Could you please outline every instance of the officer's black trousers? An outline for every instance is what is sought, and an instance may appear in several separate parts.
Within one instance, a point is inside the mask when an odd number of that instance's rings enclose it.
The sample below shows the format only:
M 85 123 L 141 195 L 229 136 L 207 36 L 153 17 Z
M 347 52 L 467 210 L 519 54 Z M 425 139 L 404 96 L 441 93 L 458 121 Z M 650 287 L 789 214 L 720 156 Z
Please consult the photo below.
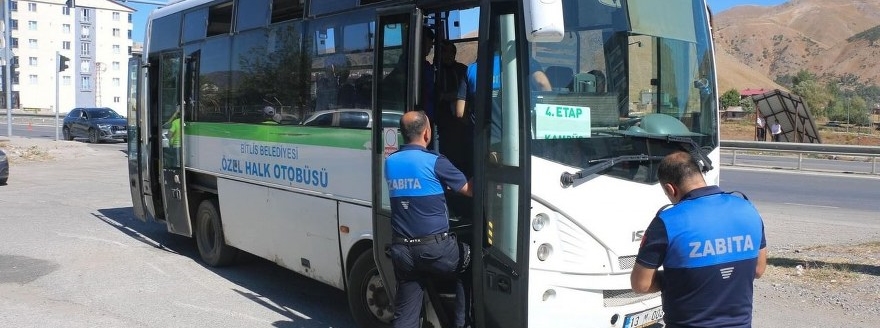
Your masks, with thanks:
M 454 324 L 462 327 L 465 323 L 465 301 L 463 284 L 457 272 L 460 259 L 459 246 L 456 238 L 452 235 L 442 241 L 418 245 L 393 244 L 390 251 L 392 261 L 394 265 L 397 282 L 397 289 L 395 301 L 395 312 L 393 326 L 397 328 L 409 328 L 418 327 L 425 287 L 424 283 L 430 279 L 442 280 L 455 279 L 455 292 L 456 296 Z

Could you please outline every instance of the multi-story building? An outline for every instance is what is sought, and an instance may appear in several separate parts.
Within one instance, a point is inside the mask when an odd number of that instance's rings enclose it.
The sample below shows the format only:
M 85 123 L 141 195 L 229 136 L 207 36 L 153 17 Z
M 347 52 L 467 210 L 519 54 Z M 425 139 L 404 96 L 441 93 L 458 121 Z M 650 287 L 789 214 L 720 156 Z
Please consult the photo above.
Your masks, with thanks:
M 9 45 L 13 55 L 12 62 L 14 69 L 12 76 L 13 108 L 47 111 L 52 112 L 58 98 L 60 112 L 66 112 L 75 107 L 109 107 L 124 115 L 126 107 L 126 68 L 132 45 L 132 15 L 133 9 L 110 0 L 19 0 L 9 2 L 9 14 L 11 18 L 8 31 L 11 35 Z M 68 69 L 56 74 L 60 66 L 55 52 L 69 59 Z M 59 80 L 56 93 L 56 75 Z

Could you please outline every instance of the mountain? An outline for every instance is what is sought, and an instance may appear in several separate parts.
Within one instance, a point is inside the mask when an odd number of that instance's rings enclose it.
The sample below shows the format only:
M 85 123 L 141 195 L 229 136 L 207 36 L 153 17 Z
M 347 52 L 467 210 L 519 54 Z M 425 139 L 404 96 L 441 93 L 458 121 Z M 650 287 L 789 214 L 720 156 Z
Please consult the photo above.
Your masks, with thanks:
M 796 74 L 800 69 L 806 69 L 823 78 L 828 79 L 849 73 L 858 76 L 860 82 L 869 84 L 880 79 L 880 63 L 876 59 L 880 53 L 880 0 L 857 0 L 839 1 L 817 0 L 791 0 L 784 4 L 770 7 L 760 6 L 739 6 L 714 15 L 714 29 L 720 90 L 752 88 L 778 88 L 772 81 L 780 76 Z

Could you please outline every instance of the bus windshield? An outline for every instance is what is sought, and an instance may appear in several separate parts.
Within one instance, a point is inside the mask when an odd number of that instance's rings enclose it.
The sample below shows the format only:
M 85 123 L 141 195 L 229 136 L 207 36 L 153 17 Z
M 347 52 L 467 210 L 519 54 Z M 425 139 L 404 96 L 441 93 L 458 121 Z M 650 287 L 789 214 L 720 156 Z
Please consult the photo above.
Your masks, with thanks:
M 564 1 L 566 35 L 562 41 L 554 43 L 534 43 L 530 45 L 530 71 L 544 71 L 551 86 L 550 90 L 533 88 L 531 97 L 532 121 L 531 142 L 533 155 L 571 167 L 583 168 L 593 161 L 628 155 L 658 154 L 656 147 L 673 149 L 679 145 L 661 143 L 655 138 L 640 138 L 639 135 L 672 135 L 692 138 L 698 146 L 711 150 L 718 146 L 714 64 L 705 7 L 698 2 L 680 0 L 657 2 L 629 2 L 624 6 L 607 1 Z M 646 183 L 654 183 L 653 174 L 635 174 L 633 163 L 622 163 L 615 168 L 602 173 Z

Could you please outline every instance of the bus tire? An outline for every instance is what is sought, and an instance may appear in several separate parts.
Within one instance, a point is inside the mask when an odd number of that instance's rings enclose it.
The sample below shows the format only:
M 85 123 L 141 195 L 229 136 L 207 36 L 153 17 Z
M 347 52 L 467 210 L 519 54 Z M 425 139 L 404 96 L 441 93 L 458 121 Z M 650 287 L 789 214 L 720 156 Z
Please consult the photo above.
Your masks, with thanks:
M 202 201 L 198 207 L 196 219 L 196 241 L 200 255 L 203 261 L 210 266 L 217 267 L 228 265 L 232 263 L 237 254 L 238 250 L 233 247 L 226 244 L 223 232 L 219 209 L 216 199 L 211 198 Z
M 349 286 L 347 293 L 350 311 L 358 327 L 375 327 L 379 328 L 390 327 L 394 314 L 393 304 L 388 296 L 371 251 L 366 251 L 361 254 L 353 264 L 348 276 Z

